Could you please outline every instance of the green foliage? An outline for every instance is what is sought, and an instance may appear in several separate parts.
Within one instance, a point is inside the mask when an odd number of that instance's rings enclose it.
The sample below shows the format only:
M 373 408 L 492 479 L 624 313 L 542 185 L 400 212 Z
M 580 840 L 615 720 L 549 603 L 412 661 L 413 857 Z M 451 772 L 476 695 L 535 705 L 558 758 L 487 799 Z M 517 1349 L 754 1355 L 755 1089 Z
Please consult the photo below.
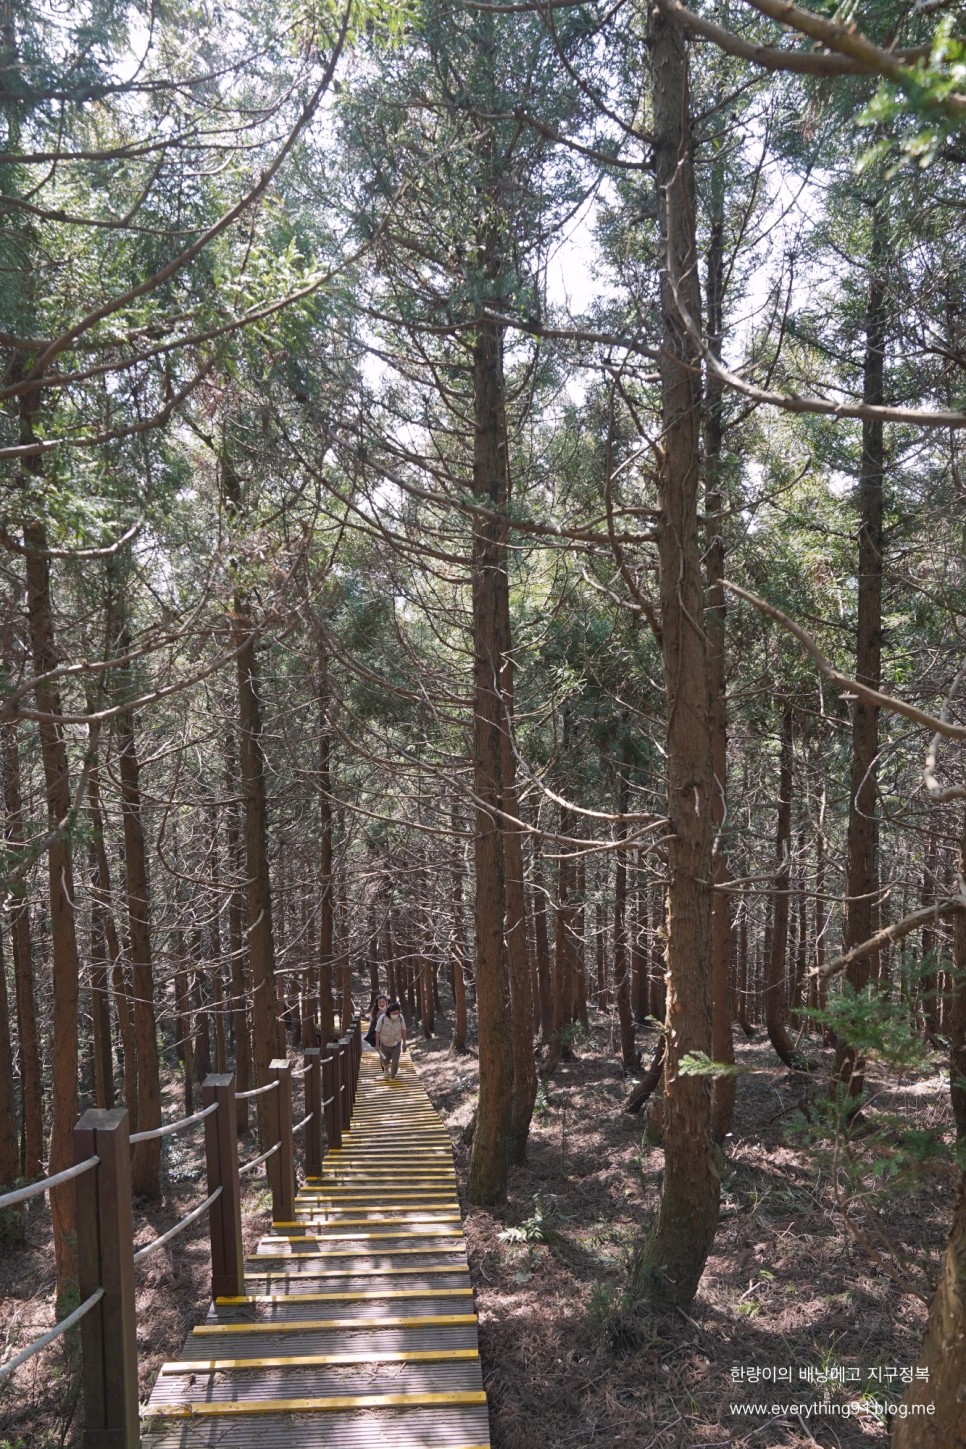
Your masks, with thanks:
M 557 1240 L 557 1229 L 561 1220 L 559 1207 L 554 1198 L 537 1193 L 532 1198 L 532 1213 L 518 1225 L 510 1226 L 502 1230 L 498 1235 L 500 1241 L 514 1245 L 531 1244 L 542 1244 L 551 1245 Z
M 829 1028 L 837 1038 L 854 1048 L 859 1055 L 879 1061 L 896 1071 L 931 1070 L 943 1059 L 928 1044 L 912 1018 L 907 1003 L 888 996 L 871 985 L 857 993 L 846 983 L 839 995 L 832 998 L 825 1009 L 807 1008 L 801 1013 Z
M 533 1110 L 533 1116 L 540 1121 L 545 1121 L 549 1119 L 552 1107 L 550 1092 L 550 1079 L 544 1075 L 539 1075 Z
M 934 32 L 929 56 L 907 66 L 905 80 L 883 82 L 858 119 L 858 123 L 887 133 L 866 151 L 860 161 L 860 170 L 897 155 L 924 170 L 935 162 L 942 146 L 961 131 L 963 124 L 962 98 L 966 92 L 966 45 L 956 33 L 960 18 L 952 12 L 940 18 Z
M 738 1065 L 713 1061 L 703 1052 L 692 1052 L 684 1055 L 678 1063 L 678 1074 L 684 1076 L 707 1077 L 735 1077 L 746 1074 L 748 1069 Z

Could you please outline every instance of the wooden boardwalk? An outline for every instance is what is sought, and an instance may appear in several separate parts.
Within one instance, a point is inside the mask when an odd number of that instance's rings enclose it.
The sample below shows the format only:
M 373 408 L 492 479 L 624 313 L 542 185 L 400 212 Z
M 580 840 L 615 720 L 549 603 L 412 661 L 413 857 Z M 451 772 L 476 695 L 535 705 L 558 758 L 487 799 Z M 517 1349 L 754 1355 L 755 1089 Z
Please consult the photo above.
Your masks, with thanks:
M 179 1360 L 163 1365 L 143 1420 L 142 1449 L 377 1449 L 489 1449 L 490 1439 L 474 1308 L 449 1138 L 406 1055 L 395 1083 L 382 1080 L 374 1053 L 364 1054 L 351 1129 L 343 1134 L 343 1146 L 326 1154 L 322 1178 L 308 1179 L 297 1197 L 295 1222 L 276 1222 L 246 1264 L 246 1296 L 214 1302 L 205 1322 L 190 1333 Z

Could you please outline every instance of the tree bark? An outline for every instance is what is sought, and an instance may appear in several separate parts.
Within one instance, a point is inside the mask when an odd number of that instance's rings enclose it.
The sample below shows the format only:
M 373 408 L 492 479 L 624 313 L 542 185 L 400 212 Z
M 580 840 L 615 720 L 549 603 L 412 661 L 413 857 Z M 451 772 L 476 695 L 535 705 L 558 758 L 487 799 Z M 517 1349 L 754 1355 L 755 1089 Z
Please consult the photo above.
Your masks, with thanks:
M 793 710 L 787 704 L 783 716 L 780 744 L 779 787 L 776 830 L 776 868 L 773 880 L 773 898 L 771 924 L 767 946 L 765 992 L 765 1021 L 770 1041 L 780 1059 L 790 1068 L 804 1068 L 804 1063 L 787 1027 L 786 962 L 791 881 L 791 827 L 794 743 Z
M 504 935 L 506 905 L 504 843 L 501 815 L 503 800 L 502 604 L 501 592 L 507 585 L 502 522 L 478 514 L 473 521 L 472 604 L 474 662 L 473 777 L 476 798 L 475 839 L 476 898 L 474 916 L 475 964 L 480 1063 L 478 1108 L 469 1167 L 468 1195 L 470 1202 L 489 1205 L 504 1200 L 507 1186 L 512 1108 L 513 1064 L 509 1031 L 508 971 Z M 499 510 L 505 504 L 507 471 L 503 386 L 503 339 L 500 327 L 483 320 L 477 323 L 473 360 L 475 430 L 474 434 L 473 491 L 490 509 Z
M 527 1142 L 537 1088 L 537 1076 L 533 1050 L 533 1029 L 534 1011 L 528 950 L 522 828 L 504 821 L 503 837 L 506 878 L 506 947 L 509 977 L 511 1043 L 513 1062 L 513 1077 L 509 1153 L 512 1164 L 525 1161 Z M 503 622 L 501 690 L 503 707 L 501 755 L 503 783 L 503 809 L 512 820 L 519 819 L 519 804 L 516 789 L 516 764 L 513 749 L 513 663 L 509 655 L 511 645 L 508 588 L 505 581 L 500 593 Z
M 252 1064 L 251 1038 L 249 1026 L 248 991 L 243 931 L 244 927 L 244 901 L 237 880 L 243 868 L 238 812 L 234 797 L 238 788 L 237 765 L 232 736 L 230 732 L 226 744 L 226 786 L 231 802 L 227 811 L 226 838 L 229 875 L 232 881 L 228 920 L 231 966 L 232 1020 L 234 1047 L 236 1090 L 243 1093 L 251 1088 Z M 237 1124 L 239 1132 L 247 1131 L 249 1119 L 248 1099 L 243 1098 L 237 1102 Z
M 877 765 L 878 748 L 878 709 L 860 696 L 852 702 L 852 748 L 846 852 L 846 899 L 844 909 L 843 952 L 849 951 L 873 935 L 876 928 L 875 898 L 878 887 Z M 858 615 L 856 645 L 856 678 L 876 690 L 881 686 L 884 434 L 881 419 L 862 422 L 862 448 L 858 487 L 859 522 L 858 543 Z M 884 360 L 887 319 L 886 273 L 889 261 L 886 212 L 880 200 L 871 205 L 872 230 L 866 310 L 863 402 L 880 406 L 884 401 Z M 844 1089 L 849 1099 L 858 1099 L 864 1090 L 864 1063 L 850 1043 L 838 1042 L 831 1090 Z M 862 991 L 877 973 L 878 957 L 872 954 L 849 964 L 846 974 L 847 986 L 854 992 Z
M 109 995 L 109 967 L 117 958 L 111 956 L 111 943 L 117 948 L 109 880 L 106 875 L 107 857 L 100 803 L 96 732 L 92 729 L 89 734 L 90 764 L 88 778 L 88 811 L 91 829 L 90 854 L 91 876 L 91 909 L 90 923 L 91 961 L 90 965 L 95 1077 L 95 1105 L 100 1108 L 112 1108 L 115 1102 Z
M 625 1073 L 632 1073 L 638 1064 L 635 1044 L 635 1028 L 632 1008 L 627 923 L 627 863 L 625 849 L 618 849 L 615 854 L 615 869 L 613 975 L 620 1032 L 622 1065 Z M 629 765 L 628 751 L 624 749 L 622 756 L 622 768 L 619 778 L 617 807 L 620 815 L 626 814 L 628 805 L 628 786 L 626 771 Z M 627 828 L 623 825 L 619 827 L 622 836 L 626 838 Z
M 242 800 L 247 909 L 247 941 L 252 993 L 252 1034 L 255 1082 L 259 1086 L 266 1085 L 277 1042 L 277 1004 L 272 902 L 268 855 L 268 814 L 262 716 L 257 658 L 249 598 L 238 590 L 234 597 L 239 738 L 239 780 Z M 222 456 L 222 484 L 229 520 L 240 526 L 242 510 L 241 480 L 230 458 Z M 263 1151 L 267 1147 L 268 1121 L 264 1095 L 257 1098 L 259 1141 Z
M 664 252 L 661 280 L 662 344 L 661 349 L 662 417 L 658 535 L 663 659 L 667 705 L 666 748 L 668 835 L 667 898 L 667 1031 L 665 1073 L 665 1173 L 660 1204 L 652 1227 L 631 1264 L 632 1289 L 639 1298 L 688 1309 L 697 1289 L 716 1231 L 720 1184 L 712 1156 L 710 1087 L 706 1078 L 678 1073 L 683 1055 L 711 1050 L 712 998 L 711 916 L 712 906 L 713 773 L 708 715 L 708 674 L 697 513 L 700 460 L 698 363 L 675 299 L 675 290 L 692 318 L 699 317 L 687 50 L 684 35 L 655 9 L 649 19 L 657 194 Z
M 454 1052 L 461 1053 L 466 1050 L 468 1027 L 466 1003 L 465 982 L 463 879 L 463 860 L 456 834 L 458 826 L 458 816 L 454 805 L 452 815 L 454 842 L 451 870 L 451 892 L 452 914 L 451 949 L 453 970 L 454 1024 L 452 1047 Z
M 966 1301 L 966 1177 L 965 1173 L 962 1178 L 952 1226 L 937 1287 L 931 1304 L 928 1324 L 917 1368 L 926 1371 L 927 1377 L 914 1380 L 903 1396 L 902 1405 L 934 1404 L 935 1414 L 896 1418 L 891 1441 L 892 1449 L 962 1449 L 966 1444 Z
M 961 1140 L 966 1140 L 966 911 L 958 911 L 953 918 L 953 979 L 948 1014 L 948 1033 L 950 1045 L 950 1093 L 957 1135 Z M 960 881 L 966 882 L 966 813 L 964 813 L 960 842 L 958 872 Z
M 16 1011 L 22 1074 L 22 1121 L 24 1145 L 22 1172 L 27 1181 L 41 1176 L 44 1153 L 43 1130 L 43 1080 L 37 1021 L 29 905 L 25 882 L 18 876 L 9 883 L 8 905 L 14 972 Z M 24 848 L 24 835 L 17 725 L 11 722 L 3 728 L 3 782 L 6 817 L 5 834 L 7 844 L 14 859 Z
M 320 1026 L 323 1043 L 334 1037 L 333 980 L 334 923 L 331 769 L 331 728 L 329 722 L 328 654 L 324 635 L 320 630 L 317 661 L 317 693 L 319 717 L 319 840 L 320 918 L 319 961 Z
M 533 877 L 532 898 L 535 944 L 539 990 L 540 1024 L 541 1041 L 545 1047 L 553 1036 L 553 968 L 551 960 L 547 919 L 547 893 L 542 873 L 535 865 Z
M 137 1053 L 138 1130 L 150 1130 L 161 1124 L 160 1069 L 155 1011 L 148 868 L 142 816 L 140 773 L 132 716 L 128 712 L 119 717 L 117 727 L 125 852 L 129 950 L 134 1000 L 134 1024 Z M 161 1194 L 160 1169 L 161 1141 L 136 1143 L 132 1155 L 132 1191 L 139 1196 L 157 1199 Z
M 19 1175 L 19 1149 L 17 1131 L 17 1118 L 14 1088 L 14 1066 L 11 1036 L 11 1024 L 8 999 L 6 966 L 2 938 L 0 933 L 0 1190 L 10 1190 Z
M 38 722 L 45 783 L 49 837 L 47 852 L 50 920 L 53 963 L 53 1016 L 51 1128 L 48 1170 L 52 1176 L 73 1164 L 73 1132 L 78 1110 L 78 1048 L 79 960 L 74 909 L 75 894 L 70 834 L 73 810 L 66 743 L 60 719 L 62 712 L 59 690 L 45 677 L 58 666 L 58 652 L 55 643 L 46 534 L 42 524 L 31 522 L 25 528 L 28 621 L 35 673 L 39 681 L 35 690 L 37 709 L 45 717 Z M 76 1275 L 75 1207 L 73 1186 L 69 1184 L 49 1193 L 59 1293 L 70 1287 Z
M 727 807 L 726 599 L 722 582 L 725 571 L 721 477 L 723 445 L 723 381 L 713 369 L 707 369 L 705 381 L 704 447 L 705 457 L 705 512 L 709 534 L 706 552 L 707 609 L 704 617 L 707 639 L 709 710 L 714 787 L 712 809 L 715 837 L 713 864 L 715 884 L 720 886 L 729 876 L 724 837 Z M 712 924 L 713 986 L 712 1058 L 732 1066 L 735 1060 L 732 1027 L 732 994 L 729 970 L 731 955 L 731 897 L 720 889 L 714 894 Z M 715 153 L 711 163 L 710 234 L 706 265 L 707 285 L 706 311 L 709 340 L 717 356 L 721 354 L 723 337 L 725 165 L 720 155 Z M 731 1130 L 736 1096 L 736 1079 L 732 1073 L 714 1078 L 712 1130 L 715 1141 L 723 1141 Z

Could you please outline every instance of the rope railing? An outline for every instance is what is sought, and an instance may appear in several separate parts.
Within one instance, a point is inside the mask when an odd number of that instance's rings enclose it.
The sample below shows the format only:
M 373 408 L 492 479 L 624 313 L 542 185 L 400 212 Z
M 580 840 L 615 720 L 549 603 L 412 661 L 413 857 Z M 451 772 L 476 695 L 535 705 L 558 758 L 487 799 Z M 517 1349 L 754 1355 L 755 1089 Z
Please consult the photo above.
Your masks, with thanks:
M 272 1081 L 262 1086 L 242 1092 L 235 1092 L 236 1100 L 246 1100 L 254 1098 L 276 1089 L 278 1085 L 278 1081 Z
M 170 1229 L 140 1249 L 134 1252 L 133 1257 L 134 1264 L 138 1264 L 155 1251 L 169 1242 L 192 1223 L 222 1195 L 223 1188 L 220 1184 L 200 1205 L 189 1213 Z
M 74 1166 L 0 1197 L 0 1209 L 12 1207 L 73 1181 L 76 1195 L 79 1307 L 0 1366 L 0 1382 L 70 1329 L 80 1325 L 85 1407 L 85 1442 L 111 1445 L 113 1449 L 137 1449 L 140 1443 L 135 1268 L 208 1212 L 212 1299 L 245 1294 L 244 1255 L 241 1220 L 241 1180 L 267 1162 L 274 1221 L 291 1221 L 295 1216 L 296 1164 L 294 1137 L 299 1136 L 299 1171 L 308 1178 L 321 1175 L 324 1150 L 342 1145 L 342 1132 L 348 1129 L 362 1048 L 359 1023 L 355 1021 L 339 1040 L 305 1050 L 302 1064 L 295 1068 L 286 1057 L 271 1061 L 267 1083 L 238 1093 L 232 1073 L 209 1074 L 202 1085 L 202 1109 L 176 1121 L 131 1134 L 125 1109 L 88 1109 L 74 1127 Z M 158 1237 L 135 1250 L 131 1176 L 131 1147 L 187 1131 L 204 1122 L 207 1193 L 204 1200 Z M 238 1162 L 237 1103 L 264 1095 L 267 1149 L 243 1165 Z M 296 1123 L 292 1103 L 292 1080 L 303 1082 L 302 1119 Z
M 177 1134 L 202 1121 L 217 1109 L 217 1104 L 213 1104 L 201 1111 L 173 1123 L 131 1134 L 129 1140 L 132 1145 L 142 1142 L 161 1139 L 168 1136 Z
M 80 1176 L 98 1165 L 100 1159 L 95 1155 L 86 1160 L 58 1173 L 21 1188 L 0 1196 L 0 1210 L 13 1206 L 31 1199 Z
M 19 1367 L 47 1346 L 79 1323 L 84 1316 L 104 1297 L 104 1288 L 98 1288 L 74 1311 L 34 1341 L 13 1358 L 7 1360 L 0 1365 L 0 1381 L 9 1376 Z
M 238 1176 L 240 1177 L 247 1174 L 272 1157 L 280 1150 L 281 1142 L 276 1142 L 273 1146 L 246 1164 L 239 1166 L 238 1171 Z

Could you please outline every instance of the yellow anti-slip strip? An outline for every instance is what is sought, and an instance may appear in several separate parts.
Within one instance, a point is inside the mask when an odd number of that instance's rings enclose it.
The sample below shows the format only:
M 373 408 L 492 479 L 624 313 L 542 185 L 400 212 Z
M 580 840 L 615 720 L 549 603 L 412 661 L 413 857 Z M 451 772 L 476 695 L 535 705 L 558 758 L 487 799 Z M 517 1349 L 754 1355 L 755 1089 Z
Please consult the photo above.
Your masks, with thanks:
M 381 1189 L 373 1188 L 365 1191 L 325 1192 L 300 1192 L 296 1198 L 296 1206 L 314 1207 L 327 1205 L 340 1210 L 360 1210 L 382 1206 L 394 1210 L 398 1207 L 417 1209 L 423 1205 L 432 1208 L 457 1204 L 449 1187 L 442 1185 L 438 1188 L 414 1189 L 396 1193 L 389 1188 Z
M 335 1329 L 344 1330 L 373 1331 L 388 1328 L 470 1326 L 477 1323 L 476 1313 L 460 1314 L 400 1316 L 373 1318 L 347 1318 L 323 1320 L 298 1320 L 211 1324 L 196 1326 L 191 1332 L 197 1336 L 215 1336 L 220 1334 L 245 1335 L 260 1333 L 283 1334 Z
M 355 1249 L 343 1249 L 324 1251 L 295 1252 L 289 1248 L 276 1250 L 267 1249 L 248 1256 L 248 1262 L 254 1262 L 278 1260 L 297 1261 L 312 1260 L 318 1258 L 352 1258 L 363 1256 Z M 428 1249 L 424 1247 L 412 1248 L 395 1248 L 391 1251 L 394 1257 L 409 1254 L 432 1256 L 448 1253 L 458 1254 L 465 1251 L 465 1245 L 460 1243 L 450 1243 Z
M 161 1408 L 146 1414 L 150 1418 L 231 1417 L 280 1413 L 297 1413 L 402 1407 L 478 1406 L 486 1404 L 486 1394 L 482 1391 L 417 1394 L 369 1394 L 323 1398 L 260 1400 L 218 1403 L 205 1401 Z
M 420 1164 L 411 1171 L 381 1174 L 350 1168 L 334 1169 L 331 1177 L 327 1181 L 332 1187 L 348 1188 L 364 1186 L 375 1188 L 384 1188 L 398 1185 L 400 1189 L 427 1186 L 437 1187 L 455 1182 L 455 1171 L 452 1166 L 430 1169 Z
M 362 1217 L 350 1216 L 340 1216 L 330 1222 L 324 1220 L 318 1208 L 305 1208 L 306 1217 L 291 1221 L 277 1220 L 272 1223 L 272 1229 L 293 1229 L 307 1225 L 339 1227 L 397 1225 L 425 1226 L 437 1223 L 460 1221 L 459 1211 L 448 1211 L 418 1210 L 420 1216 L 402 1215 L 403 1209 L 393 1216 L 377 1216 L 383 1209 L 373 1209 L 375 1215 Z
M 216 1297 L 214 1301 L 217 1306 L 238 1305 L 252 1303 L 284 1303 L 296 1301 L 300 1304 L 316 1302 L 385 1301 L 387 1294 L 378 1292 L 358 1290 L 341 1293 L 300 1293 L 296 1295 L 286 1294 L 254 1294 L 235 1297 Z M 455 1288 L 395 1289 L 392 1294 L 392 1299 L 407 1298 L 470 1297 L 473 1289 L 466 1287 Z
M 319 1279 L 342 1278 L 386 1277 L 399 1275 L 430 1274 L 458 1275 L 468 1271 L 459 1265 L 445 1264 L 432 1264 L 423 1266 L 411 1265 L 384 1268 L 328 1269 L 315 1269 L 302 1273 L 294 1273 L 287 1270 L 267 1268 L 261 1272 L 251 1271 L 246 1275 L 249 1279 L 264 1278 L 271 1283 L 295 1283 Z
M 278 1233 L 279 1239 L 319 1243 L 343 1241 L 357 1241 L 409 1238 L 416 1236 L 429 1238 L 462 1237 L 462 1228 L 437 1227 L 430 1223 L 412 1223 L 404 1231 L 382 1232 L 350 1232 L 335 1231 L 321 1235 L 310 1233 Z
M 175 1361 L 163 1364 L 159 1372 L 163 1375 L 187 1375 L 284 1368 L 351 1366 L 366 1366 L 382 1363 L 428 1363 L 478 1360 L 479 1354 L 475 1348 L 456 1349 L 383 1351 L 375 1349 L 365 1353 L 342 1353 L 271 1358 L 240 1358 Z

